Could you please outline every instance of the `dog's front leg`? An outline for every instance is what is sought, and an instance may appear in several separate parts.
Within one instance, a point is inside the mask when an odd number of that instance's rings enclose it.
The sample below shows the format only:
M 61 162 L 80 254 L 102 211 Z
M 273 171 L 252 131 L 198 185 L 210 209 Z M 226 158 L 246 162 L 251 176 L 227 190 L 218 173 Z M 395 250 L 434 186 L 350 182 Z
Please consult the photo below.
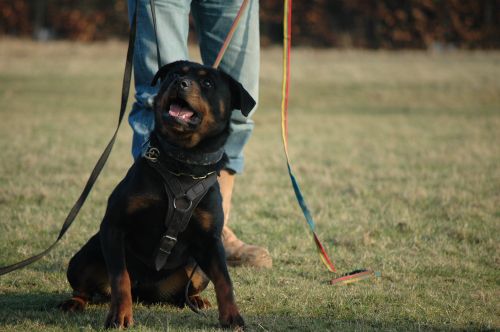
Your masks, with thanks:
M 126 267 L 124 243 L 124 231 L 118 227 L 115 227 L 105 220 L 101 225 L 100 231 L 102 251 L 105 259 L 111 287 L 111 298 L 110 309 L 105 324 L 105 328 L 125 328 L 133 325 L 132 305 L 131 284 L 129 275 Z
M 222 242 L 220 238 L 212 239 L 211 244 L 195 254 L 195 258 L 197 262 L 213 283 L 215 290 L 218 304 L 219 314 L 219 320 L 222 327 L 238 328 L 242 329 L 245 323 L 239 312 L 235 299 L 231 280 L 227 268 L 225 254 Z

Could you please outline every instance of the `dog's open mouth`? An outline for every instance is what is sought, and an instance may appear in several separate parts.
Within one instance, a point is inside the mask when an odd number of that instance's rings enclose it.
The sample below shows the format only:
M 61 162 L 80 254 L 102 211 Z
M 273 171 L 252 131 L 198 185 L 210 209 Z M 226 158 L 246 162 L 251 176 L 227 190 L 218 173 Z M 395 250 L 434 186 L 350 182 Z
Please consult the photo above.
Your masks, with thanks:
M 175 99 L 170 102 L 170 107 L 169 105 L 168 111 L 165 115 L 174 120 L 179 124 L 184 125 L 195 126 L 201 122 L 201 116 L 198 112 L 194 111 L 191 107 L 185 100 L 181 99 Z

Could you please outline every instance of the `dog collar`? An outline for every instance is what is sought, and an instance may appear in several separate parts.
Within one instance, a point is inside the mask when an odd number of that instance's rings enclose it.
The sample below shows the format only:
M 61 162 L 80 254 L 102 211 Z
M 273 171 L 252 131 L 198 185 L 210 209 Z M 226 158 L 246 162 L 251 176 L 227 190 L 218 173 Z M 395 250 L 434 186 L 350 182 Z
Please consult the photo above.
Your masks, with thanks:
M 180 162 L 186 163 L 192 165 L 212 165 L 218 163 L 223 157 L 225 151 L 223 147 L 213 152 L 208 152 L 190 151 L 173 145 L 167 142 L 163 139 L 156 135 L 154 136 L 160 147 L 163 152 L 170 157 Z

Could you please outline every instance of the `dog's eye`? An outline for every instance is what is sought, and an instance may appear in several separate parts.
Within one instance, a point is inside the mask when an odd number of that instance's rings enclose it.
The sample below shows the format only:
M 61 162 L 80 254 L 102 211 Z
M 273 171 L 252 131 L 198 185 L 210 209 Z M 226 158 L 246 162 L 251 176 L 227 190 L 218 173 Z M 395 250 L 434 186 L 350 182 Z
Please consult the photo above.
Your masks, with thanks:
M 202 83 L 203 87 L 208 88 L 212 88 L 213 86 L 213 82 L 209 79 L 203 79 L 201 82 L 201 85 Z
M 173 72 L 175 73 L 171 73 L 170 76 L 171 79 L 176 79 L 180 77 L 180 74 L 178 73 Z

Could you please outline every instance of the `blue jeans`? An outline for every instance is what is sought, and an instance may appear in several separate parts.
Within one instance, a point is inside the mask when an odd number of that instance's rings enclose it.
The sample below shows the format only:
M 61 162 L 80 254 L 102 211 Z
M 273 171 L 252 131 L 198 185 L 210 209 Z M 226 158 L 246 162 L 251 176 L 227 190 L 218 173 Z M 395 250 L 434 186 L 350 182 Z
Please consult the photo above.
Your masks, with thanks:
M 156 18 L 161 61 L 162 65 L 178 60 L 188 59 L 187 41 L 189 29 L 189 13 L 191 12 L 195 22 L 201 55 L 204 64 L 212 66 L 243 0 L 155 0 Z M 154 126 L 154 117 L 151 111 L 153 99 L 157 92 L 158 87 L 150 87 L 152 79 L 158 68 L 156 53 L 156 45 L 149 0 L 138 0 L 137 32 L 134 57 L 135 102 L 129 117 L 129 123 L 133 130 L 132 156 L 136 159 L 143 153 L 148 137 Z M 259 19 L 259 7 L 258 0 L 251 0 L 244 14 L 219 67 L 241 83 L 257 102 L 258 99 L 258 85 L 260 58 Z M 240 111 L 233 111 L 230 125 L 230 135 L 225 147 L 229 160 L 227 168 L 238 173 L 242 173 L 244 164 L 243 149 L 253 130 L 254 123 L 251 119 L 243 116 Z M 128 0 L 130 21 L 134 12 L 135 0 Z

